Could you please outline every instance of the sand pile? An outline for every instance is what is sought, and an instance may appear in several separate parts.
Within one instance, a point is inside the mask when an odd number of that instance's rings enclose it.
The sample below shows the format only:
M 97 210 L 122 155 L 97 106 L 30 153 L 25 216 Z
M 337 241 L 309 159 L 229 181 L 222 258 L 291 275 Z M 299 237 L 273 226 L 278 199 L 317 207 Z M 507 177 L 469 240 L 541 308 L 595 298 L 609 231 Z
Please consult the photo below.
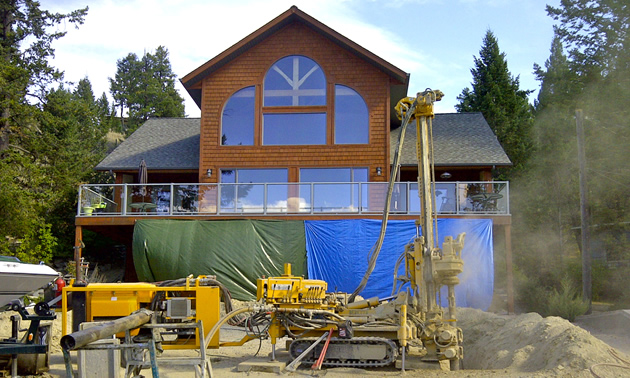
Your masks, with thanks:
M 505 369 L 518 372 L 544 372 L 562 376 L 582 373 L 586 376 L 592 376 L 588 369 L 597 364 L 622 364 L 611 352 L 616 353 L 628 362 L 630 358 L 618 352 L 586 331 L 559 317 L 551 317 L 543 318 L 535 312 L 516 316 L 503 316 L 472 309 L 460 309 L 458 313 L 459 325 L 464 331 L 464 369 Z M 603 376 L 623 376 L 630 374 L 630 370 L 601 366 L 597 366 L 595 371 Z

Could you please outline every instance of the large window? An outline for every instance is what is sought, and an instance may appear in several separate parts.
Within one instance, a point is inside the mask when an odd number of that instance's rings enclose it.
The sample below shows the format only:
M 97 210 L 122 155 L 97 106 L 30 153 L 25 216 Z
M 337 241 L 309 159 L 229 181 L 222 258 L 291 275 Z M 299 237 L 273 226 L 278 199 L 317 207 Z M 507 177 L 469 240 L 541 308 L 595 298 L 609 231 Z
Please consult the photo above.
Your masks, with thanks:
M 326 144 L 326 133 L 327 129 L 326 114 L 326 79 L 320 66 L 312 60 L 303 56 L 288 56 L 277 61 L 267 73 L 264 81 L 263 120 L 263 145 L 287 145 Z
M 264 119 L 264 130 L 263 145 L 303 145 L 326 144 L 326 113 L 289 113 L 287 114 L 265 114 Z
M 240 213 L 253 212 L 273 211 L 277 209 L 286 208 L 287 198 L 287 193 L 288 169 L 221 169 L 221 208 L 220 212 L 236 212 Z
M 369 133 L 368 110 L 364 100 L 354 89 L 341 85 L 335 85 L 335 133 L 334 144 L 367 144 Z
M 285 57 L 275 62 L 266 73 L 262 85 L 262 99 L 255 100 L 257 91 L 254 86 L 243 88 L 233 94 L 226 103 L 221 116 L 221 145 L 228 146 L 247 145 L 325 145 L 329 143 L 338 144 L 367 144 L 369 140 L 369 117 L 366 103 L 360 94 L 350 87 L 343 85 L 335 85 L 334 96 L 327 96 L 328 83 L 321 67 L 313 60 L 304 56 L 295 55 Z M 333 108 L 334 100 L 334 122 L 330 122 L 328 111 Z M 262 114 L 258 125 L 256 114 Z
M 311 207 L 313 212 L 353 212 L 358 211 L 360 203 L 360 192 L 366 190 L 357 183 L 368 181 L 368 168 L 300 168 L 300 183 L 318 183 L 316 184 L 300 184 L 300 196 L 303 200 L 300 206 L 307 209 Z
M 233 94 L 226 104 L 222 112 L 221 129 L 221 145 L 254 145 L 254 129 L 255 125 L 254 121 L 255 107 L 255 91 L 253 86 L 239 90 Z
M 288 56 L 277 61 L 266 74 L 264 84 L 264 106 L 311 106 L 326 105 L 326 80 L 324 74 L 319 66 L 312 60 L 303 56 Z

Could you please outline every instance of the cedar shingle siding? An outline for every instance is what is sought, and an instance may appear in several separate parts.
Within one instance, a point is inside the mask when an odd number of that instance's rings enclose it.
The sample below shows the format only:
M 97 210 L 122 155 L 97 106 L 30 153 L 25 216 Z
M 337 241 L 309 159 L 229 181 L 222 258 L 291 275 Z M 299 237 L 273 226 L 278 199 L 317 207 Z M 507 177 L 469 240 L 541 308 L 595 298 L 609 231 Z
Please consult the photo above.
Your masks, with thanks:
M 260 168 L 283 167 L 289 168 L 289 181 L 297 181 L 297 167 L 369 167 L 370 181 L 381 181 L 385 179 L 389 160 L 389 98 L 390 76 L 339 46 L 304 24 L 291 23 L 202 80 L 200 159 L 200 182 L 216 182 L 218 175 L 209 178 L 204 174 L 207 169 L 234 168 Z M 324 72 L 327 82 L 328 111 L 327 115 L 329 144 L 325 145 L 291 146 L 263 146 L 260 126 L 262 115 L 258 105 L 261 100 L 263 79 L 270 67 L 279 59 L 289 55 L 304 55 L 316 61 Z M 335 84 L 346 85 L 356 90 L 366 102 L 369 114 L 369 144 L 357 145 L 333 145 L 332 140 L 334 114 L 332 108 Z M 222 109 L 231 95 L 241 88 L 256 85 L 257 105 L 255 140 L 254 146 L 220 146 L 220 125 Z M 384 174 L 378 177 L 375 172 L 377 166 L 382 167 Z

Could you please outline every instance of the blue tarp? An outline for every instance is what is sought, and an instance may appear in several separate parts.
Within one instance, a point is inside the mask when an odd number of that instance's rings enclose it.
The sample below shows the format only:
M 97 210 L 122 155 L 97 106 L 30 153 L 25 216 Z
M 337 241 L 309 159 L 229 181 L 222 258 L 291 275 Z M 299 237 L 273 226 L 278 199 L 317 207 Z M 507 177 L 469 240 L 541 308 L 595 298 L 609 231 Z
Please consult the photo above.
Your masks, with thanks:
M 328 290 L 351 292 L 355 290 L 367 269 L 369 253 L 380 232 L 381 220 L 360 219 L 360 220 L 305 221 L 305 228 L 308 274 L 309 279 L 320 279 L 328 282 Z M 462 254 L 464 262 L 464 272 L 459 275 L 460 283 L 455 289 L 457 306 L 487 310 L 492 301 L 494 276 L 492 234 L 492 221 L 488 219 L 438 219 L 438 232 L 440 247 L 445 235 L 454 237 L 466 231 L 466 237 Z M 385 239 L 374 270 L 369 279 L 367 286 L 361 294 L 365 298 L 376 296 L 383 298 L 391 295 L 396 260 L 404 251 L 404 246 L 415 237 L 416 229 L 414 220 L 389 220 Z M 442 304 L 447 305 L 445 290 L 442 296 Z M 398 274 L 404 274 L 404 267 L 401 267 Z

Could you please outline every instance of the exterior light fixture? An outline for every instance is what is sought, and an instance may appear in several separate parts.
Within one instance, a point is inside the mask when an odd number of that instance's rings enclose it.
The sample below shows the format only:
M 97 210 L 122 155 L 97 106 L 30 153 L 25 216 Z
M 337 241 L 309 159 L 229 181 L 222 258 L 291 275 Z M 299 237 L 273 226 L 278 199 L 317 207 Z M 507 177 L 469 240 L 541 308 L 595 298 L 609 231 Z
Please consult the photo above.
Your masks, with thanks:
M 382 169 L 381 167 L 377 167 L 376 170 L 376 174 L 379 176 L 383 175 L 382 174 Z
M 206 173 L 207 175 L 207 177 L 212 177 L 213 170 L 211 169 L 207 169 Z
M 452 176 L 449 172 L 445 172 L 440 175 L 440 178 L 444 179 L 448 179 L 452 177 Z

